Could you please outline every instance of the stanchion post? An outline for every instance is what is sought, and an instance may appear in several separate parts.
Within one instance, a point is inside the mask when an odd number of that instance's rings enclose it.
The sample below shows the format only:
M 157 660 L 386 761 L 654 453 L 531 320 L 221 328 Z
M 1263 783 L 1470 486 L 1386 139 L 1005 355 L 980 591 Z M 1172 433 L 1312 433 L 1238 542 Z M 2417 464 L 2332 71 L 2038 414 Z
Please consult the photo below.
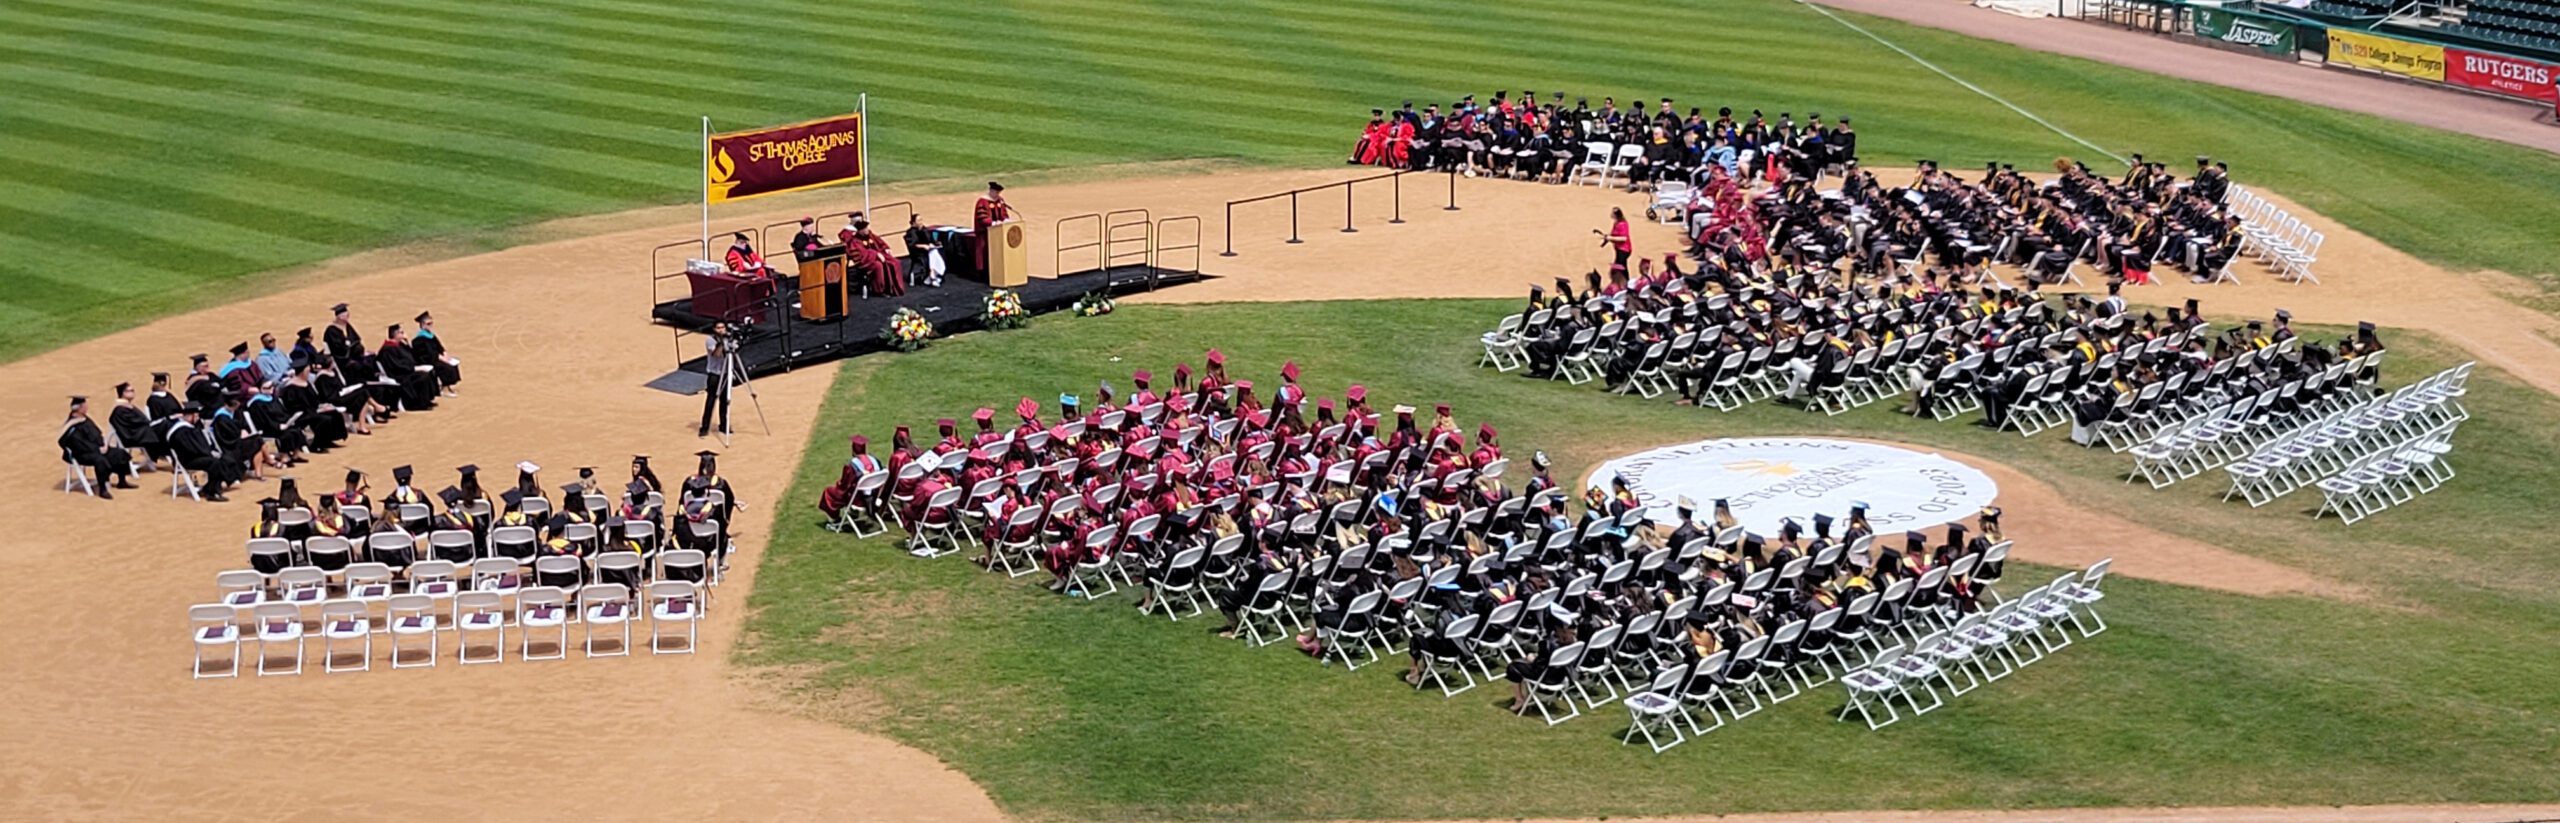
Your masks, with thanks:
M 1232 246 L 1233 228 L 1232 216 L 1234 203 L 1230 202 L 1225 207 L 1225 224 L 1224 228 L 1225 240 L 1225 250 L 1221 253 L 1221 257 L 1233 257 L 1237 255 Z
M 1401 176 L 1403 172 L 1400 170 L 1391 177 L 1391 183 L 1393 187 L 1393 208 L 1390 224 L 1401 224 L 1405 222 L 1401 217 Z
M 1353 233 L 1357 231 L 1353 224 L 1353 192 L 1356 186 L 1350 182 L 1342 184 L 1345 194 L 1345 224 L 1341 232 L 1346 233 Z
M 1448 182 L 1448 203 L 1443 210 L 1450 211 L 1461 210 L 1455 201 L 1455 182 L 1459 178 L 1454 165 L 1447 174 Z
M 1302 242 L 1299 236 L 1299 223 L 1298 192 L 1293 190 L 1290 194 L 1292 234 L 1286 242 L 1290 244 L 1298 244 Z

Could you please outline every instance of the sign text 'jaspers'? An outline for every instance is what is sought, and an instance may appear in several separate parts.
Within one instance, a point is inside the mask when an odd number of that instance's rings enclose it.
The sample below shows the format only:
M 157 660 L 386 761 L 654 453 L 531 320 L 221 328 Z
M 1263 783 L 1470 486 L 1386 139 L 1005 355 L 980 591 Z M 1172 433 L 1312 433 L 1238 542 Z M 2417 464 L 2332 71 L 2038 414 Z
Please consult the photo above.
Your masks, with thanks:
M 707 152 L 706 179 L 709 203 L 718 203 L 863 179 L 862 150 L 863 118 L 859 113 L 789 125 L 711 135 Z

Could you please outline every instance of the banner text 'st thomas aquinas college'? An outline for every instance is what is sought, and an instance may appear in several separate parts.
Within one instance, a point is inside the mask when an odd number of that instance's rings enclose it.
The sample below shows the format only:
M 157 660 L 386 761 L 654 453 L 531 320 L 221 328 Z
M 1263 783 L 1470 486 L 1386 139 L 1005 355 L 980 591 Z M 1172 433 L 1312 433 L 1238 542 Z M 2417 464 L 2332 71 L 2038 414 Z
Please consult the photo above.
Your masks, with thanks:
M 862 150 L 864 121 L 861 114 L 847 115 L 781 126 L 711 135 L 706 153 L 706 200 L 717 203 L 861 180 L 864 174 Z

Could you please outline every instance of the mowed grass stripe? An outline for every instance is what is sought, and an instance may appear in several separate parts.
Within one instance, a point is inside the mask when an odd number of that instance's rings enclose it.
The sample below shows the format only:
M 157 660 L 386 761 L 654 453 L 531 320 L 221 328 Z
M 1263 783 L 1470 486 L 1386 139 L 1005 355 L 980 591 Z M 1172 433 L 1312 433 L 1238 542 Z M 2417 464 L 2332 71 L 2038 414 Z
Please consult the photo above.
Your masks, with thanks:
M 289 47 L 306 42 L 321 32 L 292 33 L 245 30 L 204 23 L 222 33 L 171 33 L 115 23 L 92 22 L 84 25 L 87 34 L 126 46 L 121 53 L 141 57 L 189 61 L 243 85 L 281 87 L 305 97 L 324 87 L 344 90 L 337 98 L 352 103 L 371 99 L 376 115 L 405 115 L 391 120 L 417 126 L 448 121 L 462 106 L 513 107 L 523 116 L 556 116 L 563 111 L 600 111 L 637 117 L 648 113 L 636 108 L 619 112 L 592 101 L 523 91 L 525 78 L 483 73 L 485 79 L 474 80 L 467 60 L 449 66 L 433 61 L 411 63 L 408 59 L 433 52 L 374 49 L 354 54 Z M 604 159 L 647 161 L 659 144 L 625 136 L 636 123 L 599 123 L 585 130 L 566 130 L 506 119 L 507 111 L 485 114 L 491 123 L 512 122 L 511 135 L 490 134 L 532 147 L 574 145 L 578 154 L 592 154 Z M 400 99 L 440 100 L 441 106 L 401 104 Z M 276 74 L 275 68 L 302 69 L 292 74 Z
M 536 207 L 536 202 L 496 200 L 466 181 L 419 173 L 423 168 L 382 163 L 378 157 L 305 144 L 289 143 L 247 130 L 194 126 L 195 111 L 105 94 L 102 82 L 75 89 L 26 82 L 12 87 L 28 117 L 17 122 L 23 125 L 42 120 L 42 128 L 29 129 L 33 138 L 76 142 L 93 147 L 116 147 L 129 156 L 184 156 L 235 176 L 255 175 L 262 180 L 345 194 L 355 201 L 410 217 L 470 221 L 486 218 L 492 207 L 518 212 Z M 113 110 L 94 107 L 103 102 L 116 104 Z
M 402 127 L 358 116 L 317 110 L 299 110 L 279 119 L 244 110 L 243 104 L 250 102 L 235 95 L 194 93 L 152 82 L 156 78 L 184 75 L 180 72 L 96 62 L 75 56 L 63 56 L 57 63 L 72 64 L 63 68 L 29 68 L 15 75 L 22 82 L 50 84 L 65 90 L 89 92 L 99 97 L 152 105 L 209 123 L 227 123 L 272 134 L 281 143 L 343 152 L 364 162 L 394 169 L 408 169 L 420 176 L 435 176 L 463 169 L 478 178 L 479 194 L 466 196 L 508 200 L 507 191 L 523 192 L 531 197 L 523 203 L 531 207 L 558 208 L 609 201 L 604 195 L 551 185 L 553 176 L 531 174 L 530 165 L 497 152 L 468 150 L 464 145 L 485 141 L 469 133 Z M 90 68 L 88 73 L 74 73 L 70 68 Z

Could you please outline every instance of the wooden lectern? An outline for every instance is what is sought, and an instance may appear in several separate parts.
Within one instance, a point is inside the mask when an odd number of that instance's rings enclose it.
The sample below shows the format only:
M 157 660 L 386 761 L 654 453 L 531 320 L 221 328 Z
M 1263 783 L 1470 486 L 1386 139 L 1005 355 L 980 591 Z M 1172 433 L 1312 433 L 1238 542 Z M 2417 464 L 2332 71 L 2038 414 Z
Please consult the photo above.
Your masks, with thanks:
M 1027 229 L 1017 219 L 990 223 L 987 232 L 990 236 L 977 239 L 987 245 L 988 270 L 985 278 L 989 286 L 999 288 L 1017 288 L 1027 283 Z
M 810 321 L 830 321 L 844 317 L 848 306 L 845 247 L 839 245 L 818 248 L 799 253 L 799 274 L 797 284 L 800 295 L 800 319 Z

